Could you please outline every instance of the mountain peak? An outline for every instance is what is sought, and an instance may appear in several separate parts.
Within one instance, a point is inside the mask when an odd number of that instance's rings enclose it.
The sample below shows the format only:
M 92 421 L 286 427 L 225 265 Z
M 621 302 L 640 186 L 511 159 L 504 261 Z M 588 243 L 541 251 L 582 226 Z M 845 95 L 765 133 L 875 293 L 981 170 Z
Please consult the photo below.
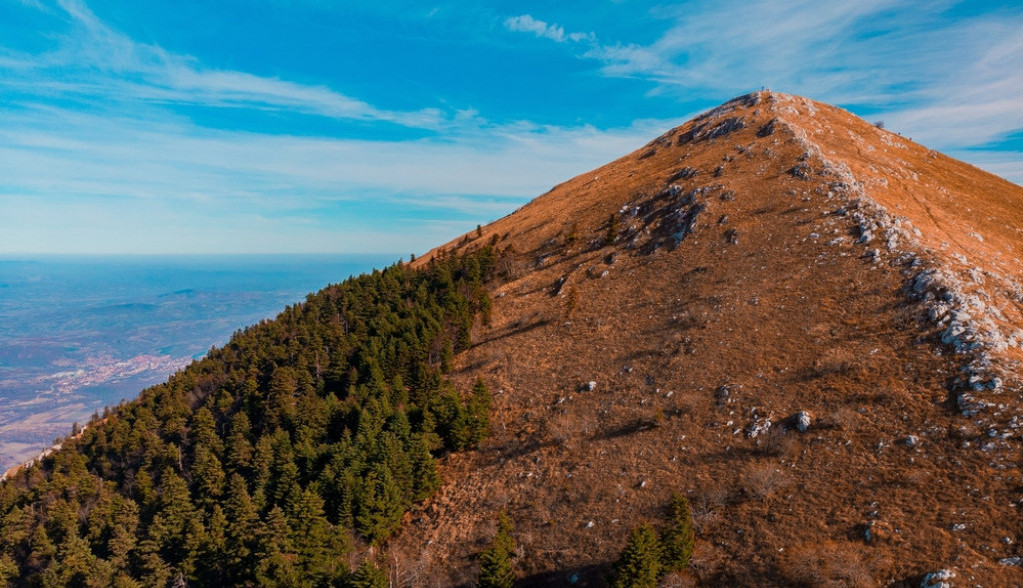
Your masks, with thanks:
M 554 569 L 582 573 L 613 557 L 627 531 L 620 522 L 655 517 L 673 490 L 682 490 L 696 506 L 702 546 L 694 574 L 709 585 L 786 585 L 825 581 L 862 585 L 914 583 L 939 568 L 954 567 L 977 583 L 1005 584 L 1011 541 L 985 553 L 988 537 L 1012 535 L 1003 521 L 1018 520 L 1012 483 L 997 471 L 1018 468 L 1023 411 L 1018 367 L 1023 343 L 1023 289 L 1019 286 L 1023 189 L 824 103 L 763 90 L 735 98 L 662 135 L 629 155 L 556 186 L 520 209 L 441 250 L 489 242 L 504 250 L 504 281 L 495 295 L 493 322 L 459 361 L 458 374 L 495 381 L 498 433 L 487 451 L 450 460 L 450 471 L 463 482 L 444 490 L 442 502 L 459 508 L 426 512 L 424 533 L 400 541 L 412 554 L 430 540 L 447 553 L 465 553 L 484 520 L 470 513 L 506 507 L 521 532 L 533 538 L 530 579 L 558 584 Z M 795 426 L 795 415 L 808 415 L 809 432 Z M 967 523 L 948 513 L 969 511 Z

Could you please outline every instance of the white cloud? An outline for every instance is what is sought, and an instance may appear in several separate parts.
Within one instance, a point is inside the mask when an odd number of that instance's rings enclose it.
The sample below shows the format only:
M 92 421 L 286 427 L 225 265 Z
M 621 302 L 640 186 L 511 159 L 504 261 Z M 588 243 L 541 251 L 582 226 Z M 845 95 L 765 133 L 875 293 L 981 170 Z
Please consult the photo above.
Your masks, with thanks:
M 514 32 L 531 33 L 540 38 L 546 38 L 561 43 L 568 41 L 576 42 L 595 41 L 596 37 L 592 32 L 588 33 L 574 32 L 567 34 L 562 26 L 545 22 L 534 18 L 529 14 L 507 18 L 504 23 L 507 29 Z
M 76 26 L 71 34 L 63 39 L 59 50 L 43 55 L 0 55 L 0 67 L 8 71 L 5 82 L 9 87 L 51 92 L 57 94 L 95 96 L 117 101 L 138 100 L 154 102 L 285 110 L 333 118 L 390 122 L 413 128 L 436 129 L 444 122 L 441 113 L 434 109 L 405 112 L 385 111 L 321 85 L 313 86 L 236 71 L 205 68 L 191 57 L 173 54 L 157 46 L 137 42 L 106 25 L 80 0 L 58 0 L 59 5 L 72 19 Z M 59 83 L 39 82 L 43 79 L 61 79 Z
M 153 195 L 175 199 L 181 194 L 237 195 L 271 193 L 273 188 L 319 193 L 369 189 L 399 193 L 482 195 L 519 198 L 532 197 L 554 184 L 637 148 L 672 124 L 666 121 L 640 121 L 628 128 L 601 130 L 591 127 L 545 127 L 524 123 L 462 127 L 439 139 L 388 141 L 297 137 L 205 130 L 182 121 L 142 122 L 129 117 L 115 119 L 55 109 L 46 109 L 23 113 L 18 124 L 0 128 L 0 173 L 5 179 L 4 189 L 19 186 L 26 190 L 57 189 L 66 193 Z
M 527 14 L 508 18 L 505 22 L 505 26 L 511 31 L 533 33 L 538 37 L 551 39 L 557 42 L 565 42 L 564 28 L 556 25 L 549 25 L 545 21 L 537 20 Z

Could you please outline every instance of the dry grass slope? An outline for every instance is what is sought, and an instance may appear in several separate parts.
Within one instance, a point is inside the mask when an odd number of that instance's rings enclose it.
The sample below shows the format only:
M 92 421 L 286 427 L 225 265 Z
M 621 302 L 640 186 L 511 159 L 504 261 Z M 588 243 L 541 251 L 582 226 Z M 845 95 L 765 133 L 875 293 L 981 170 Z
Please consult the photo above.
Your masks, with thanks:
M 514 521 L 520 547 L 519 572 L 526 584 L 599 585 L 633 525 L 658 518 L 673 490 L 690 496 L 699 536 L 690 577 L 673 579 L 678 585 L 785 586 L 918 586 L 927 573 L 949 568 L 963 586 L 1023 585 L 1021 568 L 1000 562 L 1023 554 L 1023 486 L 1019 471 L 1023 404 L 1019 383 L 1023 318 L 1020 255 L 1023 250 L 1023 189 L 873 126 L 839 109 L 793 96 L 763 92 L 740 97 L 660 137 L 633 154 L 559 185 L 514 213 L 445 248 L 493 240 L 509 251 L 490 326 L 476 330 L 472 349 L 459 356 L 456 377 L 467 383 L 482 375 L 496 393 L 492 436 L 477 453 L 452 456 L 442 467 L 447 484 L 434 500 L 410 516 L 409 527 L 393 544 L 393 564 L 445 585 L 466 584 L 475 576 L 473 554 L 486 547 L 497 511 L 505 509 Z

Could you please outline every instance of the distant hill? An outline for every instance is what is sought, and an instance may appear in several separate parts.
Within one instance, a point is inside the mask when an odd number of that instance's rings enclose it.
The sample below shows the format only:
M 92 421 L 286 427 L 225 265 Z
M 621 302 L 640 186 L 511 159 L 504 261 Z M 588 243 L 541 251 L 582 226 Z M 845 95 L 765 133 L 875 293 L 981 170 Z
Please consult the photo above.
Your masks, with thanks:
M 1020 585 L 1023 531 L 1021 465 L 1023 322 L 1023 189 L 881 129 L 835 107 L 780 93 L 759 92 L 734 99 L 607 165 L 559 185 L 512 214 L 407 263 L 326 290 L 237 336 L 227 346 L 104 418 L 41 463 L 22 471 L 0 489 L 0 568 L 18 584 L 84 581 L 103 570 L 120 583 L 339 585 L 472 585 L 505 511 L 517 546 L 513 568 L 520 585 L 603 585 L 631 530 L 642 523 L 662 521 L 673 492 L 689 497 L 697 544 L 690 567 L 661 581 L 672 586 L 823 586 Z

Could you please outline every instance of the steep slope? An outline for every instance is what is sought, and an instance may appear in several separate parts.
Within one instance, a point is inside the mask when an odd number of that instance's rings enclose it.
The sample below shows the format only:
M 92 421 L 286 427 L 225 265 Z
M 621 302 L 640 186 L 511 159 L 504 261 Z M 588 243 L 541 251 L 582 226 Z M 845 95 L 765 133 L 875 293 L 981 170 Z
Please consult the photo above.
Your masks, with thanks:
M 761 92 L 736 99 L 652 141 L 638 152 L 564 183 L 514 213 L 440 250 L 467 248 L 488 240 L 504 250 L 505 280 L 494 295 L 492 324 L 473 333 L 474 346 L 456 359 L 456 380 L 484 377 L 496 392 L 491 439 L 477 452 L 450 457 L 441 471 L 449 483 L 412 518 L 392 549 L 392 570 L 398 579 L 441 578 L 454 585 L 472 580 L 476 554 L 492 536 L 497 512 L 505 508 L 514 522 L 522 553 L 518 571 L 530 584 L 599 584 L 634 524 L 659 518 L 673 490 L 687 493 L 695 509 L 699 545 L 688 580 L 711 585 L 918 585 L 927 573 L 948 569 L 962 585 L 1020 586 L 1019 543 L 1023 538 L 1020 450 L 1021 269 L 1023 189 L 822 104 L 784 94 Z

